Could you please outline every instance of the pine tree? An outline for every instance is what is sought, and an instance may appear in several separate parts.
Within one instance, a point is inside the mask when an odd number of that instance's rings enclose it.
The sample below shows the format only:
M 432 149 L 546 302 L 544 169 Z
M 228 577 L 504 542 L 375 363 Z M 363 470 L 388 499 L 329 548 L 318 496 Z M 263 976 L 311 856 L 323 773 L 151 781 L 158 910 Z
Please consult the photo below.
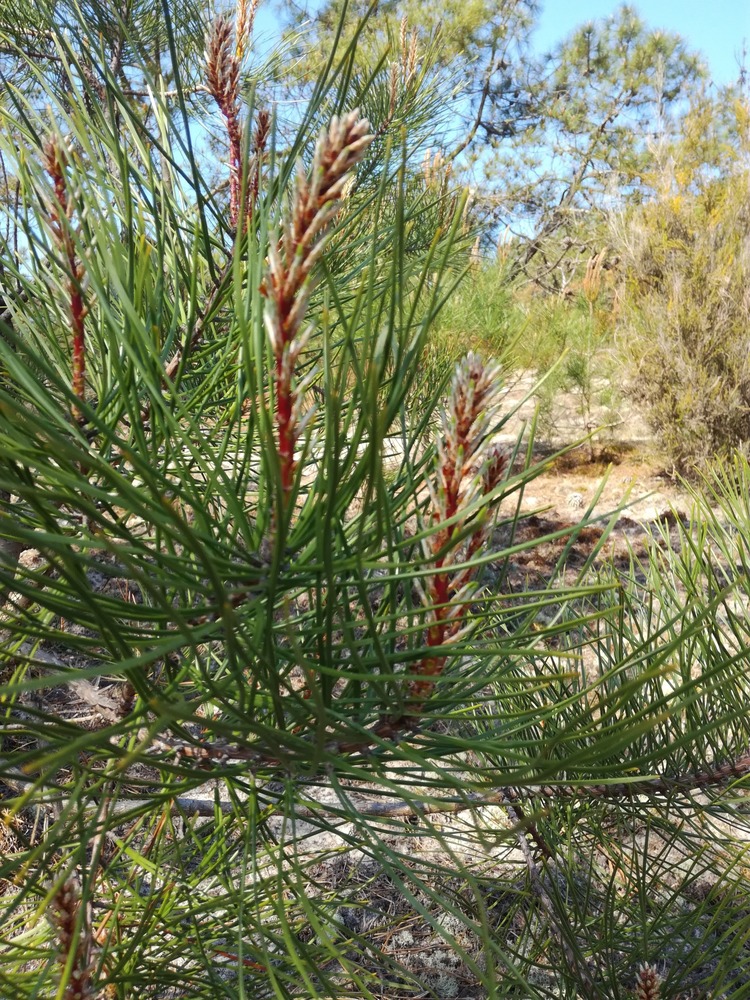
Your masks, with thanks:
M 431 324 L 460 279 L 471 243 L 461 193 L 423 179 L 424 137 L 441 94 L 421 49 L 401 74 L 357 69 L 357 35 L 330 55 L 308 104 L 285 119 L 261 102 L 246 4 L 231 16 L 206 17 L 203 45 L 182 51 L 169 4 L 149 23 L 164 43 L 158 60 L 138 62 L 143 89 L 113 70 L 89 10 L 46 22 L 58 68 L 49 78 L 26 56 L 31 91 L 5 83 L 3 157 L 18 186 L 3 252 L 6 304 L 0 341 L 0 613 L 3 825 L 0 829 L 0 994 L 11 997 L 482 997 L 735 995 L 746 988 L 748 923 L 743 865 L 748 772 L 746 547 L 750 471 L 742 460 L 712 486 L 723 517 L 700 503 L 675 555 L 665 545 L 625 575 L 590 562 L 572 581 L 565 560 L 583 524 L 531 542 L 520 537 L 522 493 L 542 470 L 525 438 L 499 449 L 497 436 L 507 425 L 501 366 L 470 353 L 448 380 L 418 384 Z M 517 551 L 547 541 L 560 555 L 544 583 L 520 585 L 511 568 Z

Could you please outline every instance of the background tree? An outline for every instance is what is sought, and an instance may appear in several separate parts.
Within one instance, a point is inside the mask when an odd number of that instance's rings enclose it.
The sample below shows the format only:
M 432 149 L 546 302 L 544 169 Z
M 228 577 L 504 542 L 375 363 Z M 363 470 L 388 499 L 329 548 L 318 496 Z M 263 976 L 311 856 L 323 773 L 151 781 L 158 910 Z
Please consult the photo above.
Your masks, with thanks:
M 606 213 L 639 195 L 641 177 L 648 169 L 659 137 L 674 135 L 695 88 L 705 76 L 701 63 L 676 34 L 648 30 L 633 8 L 625 5 L 609 18 L 582 26 L 533 68 L 533 77 L 525 83 L 527 113 L 517 122 L 489 118 L 482 127 L 493 155 L 484 157 L 482 185 L 495 218 L 522 238 L 511 273 L 522 271 L 557 291 L 563 285 L 578 254 L 584 263 L 601 248 Z
M 369 64 L 395 57 L 414 31 L 423 46 L 439 38 L 435 58 L 460 85 L 453 93 L 450 117 L 435 123 L 432 142 L 463 171 L 472 186 L 478 223 L 488 241 L 509 227 L 518 237 L 509 276 L 524 272 L 556 291 L 567 282 L 579 259 L 584 264 L 602 245 L 605 210 L 638 196 L 641 175 L 648 170 L 653 147 L 660 137 L 673 135 L 693 93 L 706 75 L 700 60 L 676 34 L 649 30 L 631 5 L 624 5 L 608 18 L 583 25 L 552 52 L 535 59 L 530 51 L 537 3 L 500 3 L 415 5 L 395 2 L 380 4 L 363 37 L 360 59 Z M 345 10 L 344 33 L 353 31 L 365 8 L 331 3 L 300 9 L 311 21 L 310 33 L 297 38 L 300 68 L 313 73 Z M 408 38 L 399 39 L 399 19 L 404 18 Z
M 382 62 L 389 66 L 408 61 L 409 51 L 415 47 L 430 53 L 429 60 L 435 74 L 440 78 L 443 101 L 440 114 L 432 122 L 430 145 L 449 161 L 453 161 L 476 141 L 479 127 L 491 93 L 496 92 L 498 75 L 505 73 L 511 65 L 517 67 L 527 51 L 529 36 L 539 6 L 537 0 L 482 0 L 474 3 L 414 3 L 402 0 L 389 0 L 385 3 L 349 2 L 334 0 L 328 3 L 283 5 L 283 14 L 288 17 L 288 32 L 296 57 L 297 83 L 304 90 L 321 66 L 321 53 L 327 52 L 339 33 L 346 39 L 362 25 L 365 13 L 371 13 L 360 36 L 357 58 L 361 65 L 372 67 Z M 310 25 L 300 33 L 299 24 Z

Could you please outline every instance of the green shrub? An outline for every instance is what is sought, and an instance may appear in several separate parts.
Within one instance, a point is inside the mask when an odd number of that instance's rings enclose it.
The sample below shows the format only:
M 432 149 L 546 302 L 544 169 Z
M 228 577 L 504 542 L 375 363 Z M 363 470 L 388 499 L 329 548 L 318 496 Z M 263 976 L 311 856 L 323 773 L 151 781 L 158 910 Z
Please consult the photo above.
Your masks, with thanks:
M 715 458 L 727 457 L 735 448 L 745 448 L 750 440 L 750 297 L 750 176 L 740 173 L 706 183 L 698 190 L 660 199 L 638 211 L 627 222 L 623 240 L 624 288 L 619 338 L 630 369 L 629 388 L 633 398 L 642 404 L 653 428 L 675 470 L 686 473 L 705 468 Z

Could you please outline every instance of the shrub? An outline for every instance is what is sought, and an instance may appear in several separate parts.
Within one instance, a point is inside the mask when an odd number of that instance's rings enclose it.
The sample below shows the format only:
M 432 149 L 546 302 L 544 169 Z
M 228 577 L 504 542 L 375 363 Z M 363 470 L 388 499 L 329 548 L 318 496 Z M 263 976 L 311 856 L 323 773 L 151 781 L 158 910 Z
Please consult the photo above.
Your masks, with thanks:
M 620 334 L 621 345 L 630 366 L 629 385 L 633 398 L 643 405 L 654 430 L 675 470 L 686 473 L 706 468 L 714 458 L 726 457 L 736 448 L 745 448 L 750 440 L 750 296 L 750 220 L 749 175 L 740 173 L 703 183 L 699 189 L 663 198 L 642 208 L 627 221 L 623 242 L 624 286 Z

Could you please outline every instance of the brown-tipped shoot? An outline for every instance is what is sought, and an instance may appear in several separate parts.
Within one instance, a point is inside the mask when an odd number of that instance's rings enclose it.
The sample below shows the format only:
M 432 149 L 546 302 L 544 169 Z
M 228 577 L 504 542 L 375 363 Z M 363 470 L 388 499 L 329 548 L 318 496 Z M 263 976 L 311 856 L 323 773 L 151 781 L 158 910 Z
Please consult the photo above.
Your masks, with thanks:
M 230 220 L 232 228 L 236 228 L 239 214 L 242 169 L 241 126 L 239 103 L 239 87 L 240 61 L 237 55 L 238 45 L 235 41 L 232 21 L 227 15 L 220 15 L 214 21 L 207 37 L 205 54 L 207 87 L 218 106 L 224 119 L 229 142 L 230 196 Z
M 272 353 L 275 360 L 275 418 L 284 507 L 292 490 L 295 474 L 295 447 L 313 413 L 312 408 L 304 412 L 301 401 L 307 383 L 297 383 L 295 376 L 298 360 L 311 332 L 302 328 L 312 284 L 311 273 L 325 246 L 328 226 L 338 211 L 350 173 L 361 159 L 373 139 L 368 121 L 355 110 L 340 118 L 334 117 L 317 141 L 313 161 L 308 175 L 299 163 L 291 209 L 278 242 L 270 244 L 268 279 L 265 290 L 268 301 L 264 318 Z
M 636 1000 L 659 1000 L 660 996 L 660 990 L 661 978 L 655 966 L 651 964 L 645 963 L 639 967 L 635 992 L 635 996 Z
M 83 914 L 84 919 L 80 921 L 81 902 L 78 890 L 74 879 L 70 878 L 63 884 L 54 897 L 48 915 L 50 921 L 57 933 L 58 945 L 58 962 L 67 974 L 67 983 L 61 1000 L 94 1000 L 96 993 L 92 980 L 93 965 L 92 958 L 93 945 L 90 922 L 87 914 Z
M 504 449 L 490 440 L 501 406 L 501 368 L 496 365 L 485 365 L 477 355 L 470 353 L 459 365 L 454 375 L 450 400 L 442 415 L 440 437 L 438 441 L 434 480 L 429 483 L 432 522 L 436 529 L 423 543 L 425 555 L 432 567 L 422 591 L 422 600 L 427 612 L 427 646 L 437 648 L 457 639 L 466 623 L 470 602 L 476 591 L 475 566 L 467 565 L 480 551 L 488 538 L 489 520 L 476 510 L 482 499 L 492 493 L 507 471 L 509 460 Z M 435 679 L 444 669 L 446 654 L 436 652 L 425 657 L 417 667 L 418 676 L 409 683 L 410 713 L 417 712 L 434 688 Z
M 255 130 L 253 136 L 253 159 L 250 184 L 250 196 L 247 208 L 248 215 L 252 215 L 258 200 L 260 188 L 260 180 L 263 167 L 263 162 L 271 127 L 271 115 L 267 109 L 260 109 L 257 114 Z
M 65 169 L 67 164 L 68 154 L 60 139 L 53 137 L 43 147 L 44 165 L 53 185 L 54 199 L 48 206 L 47 220 L 54 239 L 62 253 L 67 273 L 67 303 L 72 339 L 72 390 L 78 400 L 85 401 L 86 362 L 85 347 L 85 319 L 87 312 L 84 300 L 83 283 L 85 272 L 83 264 L 78 261 L 70 224 L 74 210 L 74 201 L 69 190 Z M 78 406 L 73 406 L 73 415 L 76 420 L 82 420 L 82 414 Z
M 252 36 L 253 28 L 259 0 L 237 0 L 235 20 L 235 33 L 236 37 L 235 56 L 237 63 L 241 64 Z

